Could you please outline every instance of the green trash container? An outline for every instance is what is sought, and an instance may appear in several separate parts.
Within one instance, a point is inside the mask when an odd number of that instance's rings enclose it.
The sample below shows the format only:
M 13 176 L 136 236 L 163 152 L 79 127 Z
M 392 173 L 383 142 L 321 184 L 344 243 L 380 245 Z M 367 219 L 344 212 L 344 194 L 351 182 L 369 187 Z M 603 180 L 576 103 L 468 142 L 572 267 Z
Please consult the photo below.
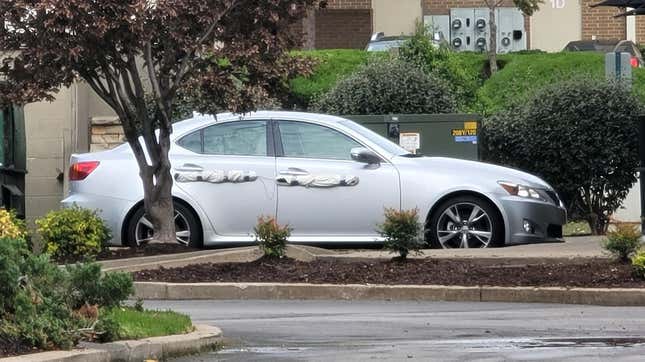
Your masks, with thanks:
M 8 107 L 0 108 L 0 130 L 2 130 L 3 140 L 0 149 L 0 198 L 1 206 L 7 209 L 11 209 L 15 211 L 19 217 L 25 218 L 25 196 L 24 192 L 25 188 L 26 162 L 25 128 L 23 108 L 18 106 L 10 106 Z
M 479 160 L 479 142 L 480 116 L 471 114 L 420 114 L 412 115 L 407 114 L 403 115 L 347 115 L 343 117 L 354 121 L 374 131 L 407 149 L 428 156 L 437 156 L 450 157 L 469 160 Z

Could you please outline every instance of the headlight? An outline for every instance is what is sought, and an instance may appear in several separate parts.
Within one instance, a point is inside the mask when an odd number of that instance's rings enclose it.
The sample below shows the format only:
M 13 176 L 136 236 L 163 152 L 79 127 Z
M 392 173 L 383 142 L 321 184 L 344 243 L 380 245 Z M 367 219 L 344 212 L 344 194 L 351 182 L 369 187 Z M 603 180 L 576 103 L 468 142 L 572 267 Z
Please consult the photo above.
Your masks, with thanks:
M 504 181 L 499 181 L 498 184 L 503 188 L 511 195 L 520 196 L 520 197 L 536 199 L 545 201 L 546 200 L 539 191 L 535 189 L 528 186 L 513 183 Z

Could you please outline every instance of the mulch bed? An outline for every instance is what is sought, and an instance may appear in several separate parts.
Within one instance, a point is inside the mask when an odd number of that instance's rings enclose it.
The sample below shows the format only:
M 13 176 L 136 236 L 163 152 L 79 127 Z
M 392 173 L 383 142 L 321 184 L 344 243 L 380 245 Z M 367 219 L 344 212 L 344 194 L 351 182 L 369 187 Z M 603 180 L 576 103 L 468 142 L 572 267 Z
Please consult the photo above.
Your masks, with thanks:
M 621 264 L 605 259 L 592 259 L 588 262 L 572 263 L 557 263 L 521 264 L 510 259 L 501 260 L 498 264 L 493 265 L 475 260 L 435 259 L 410 260 L 406 262 L 390 261 L 354 262 L 327 260 L 318 260 L 311 262 L 303 262 L 287 258 L 279 259 L 263 258 L 253 262 L 218 264 L 207 263 L 175 268 L 163 268 L 152 270 L 145 270 L 133 273 L 135 281 L 194 282 L 256 282 L 361 284 L 451 285 L 471 286 L 484 285 L 507 286 L 537 286 L 641 288 L 645 286 L 645 281 L 633 277 L 630 265 Z
M 177 243 L 152 243 L 142 247 L 137 248 L 123 247 L 112 247 L 102 252 L 98 255 L 97 260 L 109 260 L 158 255 L 173 254 L 192 252 L 202 250 L 181 245 Z
M 32 348 L 32 347 L 16 342 L 7 340 L 0 338 L 0 358 L 28 354 L 33 353 L 42 352 L 42 350 Z

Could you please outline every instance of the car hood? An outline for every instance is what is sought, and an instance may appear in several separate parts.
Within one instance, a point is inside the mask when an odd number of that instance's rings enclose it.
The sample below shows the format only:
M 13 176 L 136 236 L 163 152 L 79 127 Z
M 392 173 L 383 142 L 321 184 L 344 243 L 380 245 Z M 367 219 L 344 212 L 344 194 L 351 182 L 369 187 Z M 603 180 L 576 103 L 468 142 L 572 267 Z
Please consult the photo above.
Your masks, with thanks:
M 425 169 L 425 168 L 436 171 L 440 171 L 448 173 L 472 175 L 472 177 L 481 177 L 494 178 L 498 181 L 505 181 L 543 189 L 554 190 L 549 184 L 537 176 L 522 171 L 507 167 L 486 163 L 452 158 L 438 157 L 421 157 L 409 159 L 412 161 Z

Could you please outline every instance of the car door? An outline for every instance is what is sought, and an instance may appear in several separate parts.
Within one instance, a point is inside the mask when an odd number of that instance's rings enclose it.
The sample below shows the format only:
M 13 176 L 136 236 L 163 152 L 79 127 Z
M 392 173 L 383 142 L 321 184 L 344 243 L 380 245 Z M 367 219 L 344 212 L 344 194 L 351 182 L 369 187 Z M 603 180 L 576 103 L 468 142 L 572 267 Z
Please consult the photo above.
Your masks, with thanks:
M 206 213 L 216 233 L 222 236 L 247 236 L 251 234 L 259 216 L 264 215 L 275 215 L 276 202 L 275 159 L 273 149 L 273 142 L 269 141 L 268 122 L 263 120 L 243 120 L 215 124 L 196 131 L 185 136 L 178 140 L 177 145 L 192 152 L 176 152 L 172 159 L 175 184 L 190 195 Z
M 376 232 L 377 224 L 383 221 L 383 212 L 385 207 L 400 208 L 400 194 L 398 173 L 394 166 L 385 160 L 378 165 L 369 165 L 352 160 L 350 149 L 365 146 L 341 131 L 320 124 L 297 121 L 277 121 L 274 129 L 277 145 L 278 201 L 277 212 L 278 220 L 282 223 L 287 223 L 293 228 L 292 239 L 304 241 L 372 241 L 378 236 Z

